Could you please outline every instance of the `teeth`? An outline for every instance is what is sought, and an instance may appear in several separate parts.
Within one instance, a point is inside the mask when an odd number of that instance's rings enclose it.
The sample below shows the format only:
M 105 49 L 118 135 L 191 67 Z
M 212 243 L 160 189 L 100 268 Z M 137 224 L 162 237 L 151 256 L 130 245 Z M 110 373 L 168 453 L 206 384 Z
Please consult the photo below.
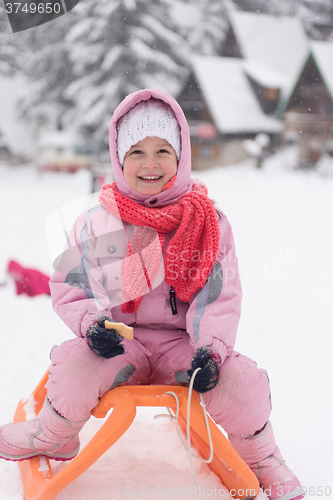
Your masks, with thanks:
M 141 176 L 142 179 L 151 180 L 158 179 L 162 176 Z

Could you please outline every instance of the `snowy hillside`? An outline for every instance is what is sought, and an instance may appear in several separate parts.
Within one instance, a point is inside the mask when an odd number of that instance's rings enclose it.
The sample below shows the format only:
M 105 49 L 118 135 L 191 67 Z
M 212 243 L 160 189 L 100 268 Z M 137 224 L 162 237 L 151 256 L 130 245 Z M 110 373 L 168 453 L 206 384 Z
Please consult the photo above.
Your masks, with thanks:
M 233 227 L 239 257 L 244 294 L 243 309 L 236 349 L 258 361 L 259 366 L 267 369 L 270 375 L 273 408 L 272 417 L 277 441 L 286 460 L 299 476 L 303 485 L 311 489 L 308 498 L 333 498 L 332 468 L 333 464 L 332 391 L 333 310 L 332 306 L 333 246 L 332 222 L 333 210 L 333 179 L 322 178 L 313 173 L 289 171 L 285 168 L 286 158 L 279 156 L 265 164 L 263 171 L 256 170 L 250 163 L 194 173 L 207 183 L 211 195 L 227 215 Z M 128 432 L 87 472 L 57 496 L 58 500 L 119 500 L 128 496 L 128 491 L 154 489 L 156 496 L 174 496 L 177 489 L 196 498 L 188 457 L 177 436 L 172 423 L 164 419 L 153 420 L 155 409 L 140 409 L 137 418 Z M 0 164 L 0 208 L 1 218 L 0 283 L 7 279 L 5 271 L 8 260 L 16 259 L 24 266 L 36 268 L 48 274 L 52 272 L 44 230 L 45 221 L 52 212 L 64 204 L 89 193 L 90 181 L 87 172 L 70 175 L 50 173 L 39 176 L 33 167 L 10 168 Z M 12 421 L 16 405 L 20 399 L 28 396 L 49 365 L 48 353 L 54 344 L 58 344 L 72 336 L 52 310 L 49 297 L 16 296 L 13 284 L 10 280 L 7 285 L 0 287 L 1 329 L 0 372 L 0 425 Z M 0 461 L 0 500 L 23 500 L 19 469 L 16 463 Z M 200 486 L 206 492 L 221 489 L 221 483 L 205 464 L 194 463 Z M 83 446 L 102 422 L 93 418 L 82 431 Z M 53 461 L 56 470 L 64 466 Z

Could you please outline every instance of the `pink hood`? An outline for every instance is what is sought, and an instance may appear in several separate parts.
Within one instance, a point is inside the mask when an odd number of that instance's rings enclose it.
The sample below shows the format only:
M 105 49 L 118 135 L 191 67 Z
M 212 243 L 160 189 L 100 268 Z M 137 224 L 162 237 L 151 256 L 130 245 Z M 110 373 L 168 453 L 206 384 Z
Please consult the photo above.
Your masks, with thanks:
M 142 205 L 149 206 L 152 199 L 157 199 L 154 208 L 175 203 L 184 194 L 192 190 L 191 167 L 191 151 L 188 125 L 184 113 L 176 100 L 165 92 L 159 89 L 146 89 L 129 94 L 119 105 L 116 109 L 111 119 L 109 135 L 110 154 L 113 171 L 118 190 L 124 195 Z M 181 154 L 179 162 L 176 181 L 171 188 L 156 195 L 147 197 L 138 193 L 128 185 L 125 179 L 122 168 L 118 160 L 117 147 L 117 130 L 116 125 L 119 119 L 139 102 L 150 99 L 151 97 L 162 100 L 171 107 L 179 124 L 181 131 Z

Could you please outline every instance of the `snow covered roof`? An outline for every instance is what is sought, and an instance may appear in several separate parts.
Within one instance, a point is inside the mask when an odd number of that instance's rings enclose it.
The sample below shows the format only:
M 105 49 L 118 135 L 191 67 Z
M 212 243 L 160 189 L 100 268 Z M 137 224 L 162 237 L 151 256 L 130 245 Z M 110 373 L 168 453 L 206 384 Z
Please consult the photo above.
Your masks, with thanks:
M 242 59 L 221 57 L 205 56 L 194 56 L 191 61 L 193 70 L 197 81 L 199 85 L 204 99 L 214 120 L 216 126 L 220 133 L 254 133 L 261 132 L 276 133 L 282 130 L 282 125 L 277 119 L 265 115 L 262 110 L 244 70 L 244 62 Z
M 270 69 L 280 74 L 284 82 L 281 88 L 283 94 L 288 93 L 293 85 L 296 77 L 303 65 L 308 52 L 308 40 L 300 20 L 294 17 L 278 16 L 237 11 L 231 11 L 229 14 L 229 19 L 242 54 L 244 58 L 252 63 L 260 63 Z
M 309 57 L 312 55 L 319 72 L 321 75 L 328 92 L 333 100 L 333 67 L 332 63 L 333 59 L 333 42 L 323 41 L 311 41 L 307 55 L 307 56 L 294 81 L 289 93 L 280 102 L 276 114 L 277 116 L 281 116 L 287 108 L 295 88 L 303 72 Z
M 313 41 L 311 44 L 311 52 L 326 86 L 328 91 L 333 99 L 333 42 L 319 41 Z
M 247 74 L 254 80 L 260 84 L 264 87 L 271 88 L 280 88 L 286 85 L 287 81 L 285 77 L 278 72 L 264 64 L 260 62 L 256 61 L 250 61 L 244 60 L 244 68 Z

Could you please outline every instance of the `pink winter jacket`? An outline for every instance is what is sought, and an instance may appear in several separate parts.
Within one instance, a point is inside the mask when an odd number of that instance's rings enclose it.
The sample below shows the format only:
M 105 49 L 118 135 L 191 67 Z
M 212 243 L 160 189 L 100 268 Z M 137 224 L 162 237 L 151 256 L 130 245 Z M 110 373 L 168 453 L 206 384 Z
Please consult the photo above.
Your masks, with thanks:
M 163 329 L 185 329 L 189 335 L 194 350 L 205 345 L 212 346 L 220 355 L 223 362 L 234 348 L 241 307 L 241 289 L 232 231 L 229 223 L 222 211 L 220 221 L 220 248 L 217 260 L 204 287 L 193 294 L 189 302 L 183 302 L 176 296 L 176 311 L 171 307 L 170 288 L 164 279 L 164 272 L 162 264 L 159 274 L 148 293 L 144 295 L 138 311 L 132 314 L 121 313 L 121 265 L 128 241 L 134 227 L 108 212 L 104 207 L 99 204 L 86 210 L 77 218 L 69 237 L 68 245 L 58 262 L 50 282 L 52 301 L 55 311 L 71 330 L 78 336 L 85 336 L 88 327 L 101 313 L 133 327 L 141 327 L 154 330 Z M 118 107 L 115 111 L 110 124 L 110 153 L 116 183 L 120 192 L 140 204 L 150 207 L 159 207 L 174 203 L 184 194 L 192 190 L 190 141 L 187 121 L 178 103 L 171 96 L 160 90 L 148 89 L 130 94 Z M 151 97 L 164 100 L 172 107 L 181 129 L 182 149 L 175 183 L 171 188 L 154 196 L 146 197 L 136 192 L 126 183 L 121 166 L 118 160 L 116 143 L 117 137 L 116 124 L 120 117 L 140 101 Z M 166 238 L 165 251 L 174 233 L 169 233 Z

